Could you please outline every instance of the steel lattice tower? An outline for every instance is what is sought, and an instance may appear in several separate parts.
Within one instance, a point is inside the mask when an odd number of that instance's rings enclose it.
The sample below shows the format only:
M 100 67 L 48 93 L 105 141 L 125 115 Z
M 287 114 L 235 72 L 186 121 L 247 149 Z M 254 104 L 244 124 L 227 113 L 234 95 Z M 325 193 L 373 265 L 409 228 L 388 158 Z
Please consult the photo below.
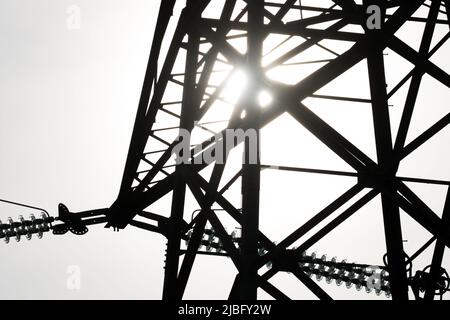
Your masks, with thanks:
M 323 260 L 303 253 L 376 197 L 381 196 L 385 239 L 387 252 L 385 258 L 389 287 L 385 288 L 397 300 L 408 300 L 408 286 L 412 287 L 418 299 L 423 291 L 425 299 L 433 299 L 441 277 L 444 251 L 450 244 L 450 193 L 448 193 L 441 218 L 404 183 L 408 181 L 449 186 L 450 182 L 400 177 L 396 174 L 402 161 L 450 124 L 450 112 L 411 142 L 406 143 L 423 76 L 430 76 L 449 89 L 450 77 L 442 68 L 431 61 L 432 56 L 448 42 L 450 31 L 433 46 L 432 41 L 437 25 L 450 26 L 450 0 L 332 0 L 329 7 L 308 5 L 297 0 L 272 1 L 246 0 L 188 0 L 181 14 L 162 65 L 161 50 L 176 1 L 164 0 L 161 5 L 120 191 L 117 199 L 110 208 L 85 212 L 72 219 L 65 207 L 61 205 L 60 219 L 66 227 L 55 226 L 54 233 L 63 233 L 69 228 L 83 234 L 86 225 L 106 222 L 111 228 L 122 229 L 131 225 L 163 234 L 168 239 L 163 296 L 167 300 L 182 299 L 197 254 L 201 245 L 217 249 L 216 254 L 230 257 L 238 272 L 229 295 L 230 299 L 256 299 L 258 287 L 277 299 L 286 299 L 287 295 L 268 281 L 279 272 L 289 271 L 320 299 L 331 300 L 330 295 L 309 276 L 314 275 L 332 280 L 347 281 L 360 287 L 365 275 L 360 266 Z M 287 113 L 355 171 L 351 172 L 310 168 L 274 168 L 317 174 L 354 177 L 357 183 L 277 244 L 267 237 L 259 228 L 260 171 L 269 167 L 259 159 L 260 138 L 259 130 L 282 115 Z M 322 99 L 331 105 L 336 102 L 362 102 L 372 111 L 377 160 L 372 159 L 309 108 L 304 100 L 311 97 Z M 226 151 L 224 162 L 204 162 L 205 157 L 224 144 L 226 129 L 256 130 L 253 144 L 248 138 L 225 141 L 235 147 L 242 145 L 244 160 L 256 148 L 257 159 L 254 163 L 245 162 L 231 179 L 225 181 L 223 173 L 228 164 Z M 366 64 L 371 99 L 318 95 L 318 91 L 361 62 Z M 405 212 L 431 234 L 431 239 L 410 256 L 405 257 L 400 210 Z M 277 67 L 318 63 L 318 67 L 293 85 L 267 77 L 268 71 Z M 386 84 L 385 49 L 390 49 L 414 67 L 396 83 Z M 175 163 L 174 151 L 181 141 L 180 129 L 191 132 L 202 130 L 209 134 L 201 143 L 190 142 L 190 163 Z M 237 70 L 245 70 L 249 83 L 236 103 L 230 103 L 221 95 Z M 434 253 L 426 278 L 408 276 L 408 265 L 427 248 L 433 245 Z M 397 135 L 391 135 L 390 100 L 401 89 L 408 90 Z M 419 50 L 415 50 L 396 34 L 401 27 L 413 21 L 424 25 Z M 147 208 L 169 193 L 172 197 L 169 217 L 147 212 Z M 309 49 L 318 47 L 333 56 L 325 61 L 295 61 Z M 285 36 L 269 53 L 285 47 L 270 63 L 262 63 L 268 53 L 263 44 L 272 35 Z M 208 119 L 209 111 L 219 102 L 234 106 L 226 119 Z M 242 203 L 241 209 L 228 199 L 225 191 L 237 181 L 241 181 Z M 193 214 L 191 222 L 185 215 L 186 192 L 191 192 L 200 209 Z M 261 108 L 256 98 L 262 89 L 269 91 L 272 97 L 271 107 Z M 381 28 L 372 28 L 368 24 L 374 4 L 380 9 Z M 225 214 L 241 228 L 241 235 L 229 234 L 223 222 Z M 246 44 L 246 50 L 240 50 L 232 43 L 237 40 Z M 420 7 L 426 10 L 427 17 L 414 16 Z M 273 265 L 267 272 L 258 273 L 267 262 Z M 211 6 L 220 9 L 216 16 L 207 12 Z M 295 146 L 295 136 L 283 143 Z M 152 224 L 136 220 L 137 217 L 157 222 Z M 201 173 L 209 168 L 211 175 L 206 179 Z M 161 128 L 162 118 L 172 125 Z M 334 43 L 337 49 L 324 44 L 326 40 Z M 210 124 L 216 124 L 217 130 L 211 130 Z M 214 254 L 208 250 L 202 254 Z

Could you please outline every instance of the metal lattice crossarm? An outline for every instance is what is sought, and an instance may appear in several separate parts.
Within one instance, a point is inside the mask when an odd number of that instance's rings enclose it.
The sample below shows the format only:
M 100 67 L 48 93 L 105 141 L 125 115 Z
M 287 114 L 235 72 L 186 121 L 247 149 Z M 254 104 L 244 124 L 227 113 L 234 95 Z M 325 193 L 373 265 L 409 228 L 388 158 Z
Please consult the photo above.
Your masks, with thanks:
M 8 244 L 13 237 L 18 243 L 24 235 L 27 240 L 31 240 L 33 234 L 37 234 L 38 238 L 41 239 L 44 233 L 51 231 L 55 235 L 63 235 L 70 231 L 74 235 L 85 235 L 88 231 L 88 226 L 107 223 L 108 219 L 109 209 L 99 209 L 80 212 L 70 212 L 64 204 L 59 204 L 57 217 L 51 217 L 46 210 L 18 203 L 0 199 L 0 201 L 15 205 L 29 208 L 41 211 L 39 219 L 33 213 L 28 220 L 20 214 L 17 222 L 9 216 L 6 223 L 2 223 L 0 219 L 0 239 L 3 239 Z M 130 225 L 143 229 L 165 235 L 167 228 L 168 218 L 148 212 L 141 212 L 137 215 L 142 218 L 140 221 L 136 220 L 131 221 Z M 188 225 L 184 226 L 187 230 Z
M 24 235 L 27 240 L 31 240 L 33 235 L 37 235 L 40 240 L 43 236 L 43 234 L 52 231 L 53 234 L 60 235 L 70 232 L 77 235 L 83 235 L 88 231 L 87 226 L 103 223 L 107 222 L 105 215 L 107 210 L 103 209 L 99 209 L 90 211 L 74 213 L 70 212 L 65 205 L 59 204 L 58 208 L 59 212 L 58 217 L 52 217 L 46 210 L 32 206 L 16 202 L 0 199 L 0 202 L 7 203 L 16 206 L 23 207 L 34 210 L 40 211 L 40 215 L 37 219 L 35 214 L 31 214 L 29 219 L 25 219 L 23 215 L 19 215 L 18 221 L 14 221 L 14 219 L 8 216 L 7 223 L 3 223 L 0 219 L 0 239 L 4 239 L 5 243 L 9 243 L 11 238 L 14 238 L 18 243 Z

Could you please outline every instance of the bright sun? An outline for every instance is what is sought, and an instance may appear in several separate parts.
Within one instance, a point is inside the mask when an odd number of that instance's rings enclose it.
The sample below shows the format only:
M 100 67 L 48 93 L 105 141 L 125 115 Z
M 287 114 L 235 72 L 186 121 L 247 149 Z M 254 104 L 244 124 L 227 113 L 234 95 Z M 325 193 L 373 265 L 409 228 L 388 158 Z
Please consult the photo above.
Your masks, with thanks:
M 244 70 L 240 69 L 235 69 L 230 76 L 226 84 L 221 97 L 228 102 L 232 104 L 236 104 L 249 85 L 250 78 Z M 273 101 L 273 96 L 269 91 L 265 89 L 261 89 L 258 93 L 256 98 L 259 106 L 263 108 L 267 107 L 271 105 Z

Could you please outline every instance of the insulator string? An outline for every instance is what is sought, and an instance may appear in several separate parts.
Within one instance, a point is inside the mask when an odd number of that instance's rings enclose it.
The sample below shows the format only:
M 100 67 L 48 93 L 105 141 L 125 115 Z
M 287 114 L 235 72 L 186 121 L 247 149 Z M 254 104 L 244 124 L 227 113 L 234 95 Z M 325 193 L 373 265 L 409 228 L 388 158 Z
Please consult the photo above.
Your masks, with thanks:
M 51 217 L 48 212 L 44 209 L 26 204 L 7 200 L 3 199 L 0 199 L 0 202 L 31 209 L 40 211 L 40 217 L 36 218 L 35 214 L 31 214 L 29 220 L 27 220 L 21 215 L 19 216 L 18 221 L 15 221 L 10 217 L 7 218 L 7 223 L 3 223 L 0 219 L 0 239 L 4 239 L 5 243 L 9 243 L 11 238 L 13 238 L 18 242 L 20 241 L 22 236 L 25 236 L 27 240 L 31 240 L 34 233 L 40 239 L 42 238 L 44 233 L 50 231 L 52 227 L 52 222 L 54 222 L 56 218 Z

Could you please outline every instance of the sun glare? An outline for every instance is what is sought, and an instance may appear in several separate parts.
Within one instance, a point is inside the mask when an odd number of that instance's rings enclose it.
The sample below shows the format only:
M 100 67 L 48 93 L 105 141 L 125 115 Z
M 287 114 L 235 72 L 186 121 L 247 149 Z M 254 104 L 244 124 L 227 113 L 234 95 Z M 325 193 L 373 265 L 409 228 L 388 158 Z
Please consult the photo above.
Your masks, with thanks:
M 263 108 L 267 107 L 271 105 L 273 101 L 273 97 L 270 92 L 269 92 L 266 90 L 261 90 L 258 95 L 258 101 L 259 105 Z

